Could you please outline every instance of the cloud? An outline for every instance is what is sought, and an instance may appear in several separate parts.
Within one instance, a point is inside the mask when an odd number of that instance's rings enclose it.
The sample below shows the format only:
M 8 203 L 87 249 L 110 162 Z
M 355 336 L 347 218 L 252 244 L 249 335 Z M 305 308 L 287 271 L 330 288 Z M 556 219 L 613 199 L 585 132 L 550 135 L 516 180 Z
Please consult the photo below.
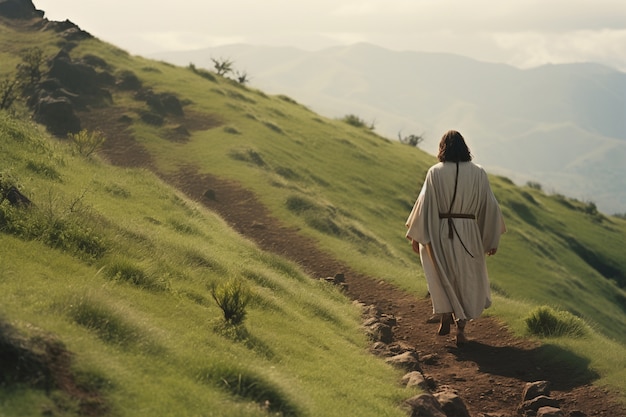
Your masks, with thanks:
M 70 19 L 96 36 L 139 54 L 174 49 L 192 49 L 238 42 L 260 45 L 289 46 L 316 49 L 337 44 L 368 42 L 395 50 L 412 50 L 455 53 L 486 61 L 501 62 L 527 67 L 547 62 L 598 61 L 624 70 L 626 58 L 624 32 L 626 28 L 626 8 L 621 0 L 518 0 L 503 2 L 483 0 L 302 0 L 295 2 L 291 0 L 231 0 L 218 3 L 199 0 L 179 0 L 173 8 L 171 4 L 142 0 L 88 0 L 35 0 L 36 6 L 44 10 L 52 20 Z
M 604 29 L 595 31 L 587 30 L 582 30 L 560 33 L 521 32 L 517 33 L 501 33 L 493 35 L 496 43 L 510 58 L 508 63 L 522 68 L 531 67 L 547 63 L 596 62 L 612 66 L 626 72 L 626 29 L 616 30 Z

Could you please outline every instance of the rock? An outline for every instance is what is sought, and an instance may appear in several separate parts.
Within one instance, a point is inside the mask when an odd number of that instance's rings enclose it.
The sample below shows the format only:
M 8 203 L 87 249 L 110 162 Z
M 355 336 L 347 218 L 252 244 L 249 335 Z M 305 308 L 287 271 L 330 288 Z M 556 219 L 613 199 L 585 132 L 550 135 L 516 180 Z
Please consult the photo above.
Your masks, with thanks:
M 433 395 L 425 393 L 411 398 L 405 401 L 405 403 L 410 409 L 409 417 L 447 417 L 436 398 Z
M 367 327 L 367 332 L 370 337 L 373 341 L 379 341 L 385 343 L 391 343 L 393 339 L 393 335 L 391 327 L 380 322 L 376 322 L 371 325 Z
M 61 137 L 65 137 L 69 133 L 78 133 L 81 129 L 81 125 L 80 120 L 75 113 L 72 104 L 68 98 L 64 97 L 57 98 L 51 97 L 45 97 L 38 101 L 35 107 L 34 114 L 34 120 L 46 126 L 49 131 L 54 135 Z
M 429 391 L 429 385 L 426 380 L 424 376 L 421 372 L 417 371 L 413 371 L 404 375 L 400 382 L 408 388 L 417 386 L 424 391 Z
M 65 40 L 70 42 L 75 41 L 79 41 L 92 38 L 94 37 L 91 34 L 83 30 L 71 21 L 66 19 L 65 21 L 49 21 L 43 26 L 43 30 L 51 30 L 60 34 Z
M 406 352 L 416 352 L 416 351 L 415 347 L 404 341 L 399 340 L 389 345 L 389 351 L 394 354 L 398 354 Z
M 542 395 L 550 397 L 549 382 L 547 381 L 535 381 L 537 382 L 527 383 L 525 386 L 522 393 L 522 401 L 527 401 Z
M 458 396 L 457 392 L 450 390 L 446 390 L 434 394 L 435 399 L 436 398 L 447 417 L 471 417 L 463 400 Z
M 165 92 L 163 93 L 155 93 L 149 89 L 140 91 L 136 94 L 135 98 L 146 102 L 152 111 L 161 115 L 165 115 L 169 114 L 177 116 L 181 116 L 184 114 L 181 102 L 174 94 Z
M 141 89 L 142 85 L 141 81 L 135 74 L 130 71 L 124 71 L 119 75 L 119 79 L 116 84 L 117 88 L 121 90 L 127 90 L 136 91 Z
M 368 327 L 373 325 L 377 323 L 379 323 L 379 319 L 376 317 L 369 317 L 365 319 L 363 323 L 363 326 Z M 330 282 L 334 282 L 332 277 L 328 277 L 323 279 L 325 280 L 323 281 Z
M 541 407 L 537 412 L 536 417 L 565 417 L 565 416 L 562 411 L 558 408 L 547 406 L 545 407 Z
M 382 314 L 380 318 L 381 323 L 382 323 L 391 327 L 396 326 L 397 324 L 397 320 L 393 315 L 387 314 Z
M 10 203 L 10 204 L 14 206 L 27 207 L 31 206 L 32 202 L 18 190 L 15 186 L 12 186 L 7 189 L 2 191 L 2 197 L 0 200 L 1 204 L 6 198 Z
M 422 371 L 419 364 L 417 352 L 412 351 L 408 351 L 401 354 L 390 357 L 386 359 L 386 362 L 392 365 L 406 370 L 410 372 L 413 371 Z
M 435 353 L 431 354 L 423 355 L 421 358 L 422 363 L 424 363 L 428 365 L 433 365 L 437 363 L 439 359 L 439 357 L 437 353 Z
M 94 68 L 86 64 L 79 62 L 73 62 L 68 53 L 64 51 L 60 51 L 50 62 L 50 69 L 47 75 L 50 78 L 57 79 L 66 88 L 75 93 L 81 93 L 94 94 L 98 92 L 97 73 Z
M 517 410 L 522 413 L 530 411 L 536 413 L 540 408 L 545 407 L 551 407 L 558 408 L 559 404 L 557 400 L 544 395 L 541 395 L 530 400 L 523 401 Z
M 12 19 L 20 19 L 43 18 L 44 12 L 36 9 L 31 0 L 0 0 L 0 16 Z

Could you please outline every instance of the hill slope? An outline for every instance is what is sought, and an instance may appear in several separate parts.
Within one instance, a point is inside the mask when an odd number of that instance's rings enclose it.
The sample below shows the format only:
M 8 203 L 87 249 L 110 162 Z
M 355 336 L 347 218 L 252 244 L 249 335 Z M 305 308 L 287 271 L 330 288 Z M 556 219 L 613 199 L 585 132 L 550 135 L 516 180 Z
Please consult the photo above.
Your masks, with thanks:
M 626 156 L 625 118 L 626 74 L 595 64 L 557 65 L 521 70 L 506 65 L 483 63 L 459 56 L 444 54 L 391 51 L 365 43 L 310 52 L 287 48 L 277 48 L 246 45 L 231 45 L 192 51 L 162 52 L 151 57 L 180 65 L 192 63 L 200 67 L 213 68 L 212 58 L 232 60 L 237 69 L 246 71 L 255 86 L 269 92 L 288 94 L 323 114 L 336 118 L 353 113 L 376 125 L 378 131 L 391 138 L 412 133 L 425 135 L 423 148 L 434 155 L 440 134 L 453 127 L 465 134 L 478 161 L 492 172 L 507 176 L 522 184 L 529 180 L 542 183 L 544 187 L 580 199 L 593 201 L 605 213 L 621 213 L 626 211 L 626 173 L 620 161 Z
M 3 314 L 17 329 L 38 337 L 37 327 L 56 334 L 79 357 L 79 376 L 88 380 L 87 392 L 103 392 L 118 414 L 131 415 L 135 403 L 164 415 L 179 415 L 182 396 L 191 414 L 212 405 L 211 414 L 262 415 L 266 412 L 253 404 L 270 393 L 274 409 L 289 415 L 345 415 L 346 398 L 360 404 L 353 415 L 399 415 L 398 403 L 409 394 L 397 386 L 398 372 L 364 353 L 366 343 L 358 328 L 358 311 L 340 294 L 307 278 L 301 268 L 315 278 L 346 271 L 352 295 L 399 316 L 396 337 L 418 344 L 423 340 L 441 355 L 441 369 L 461 358 L 466 365 L 483 363 L 476 372 L 487 382 L 505 368 L 485 368 L 485 354 L 510 351 L 513 341 L 498 331 L 498 321 L 490 318 L 476 322 L 477 350 L 453 354 L 446 341 L 423 336 L 428 301 L 418 265 L 403 236 L 403 223 L 433 157 L 340 121 L 324 119 L 286 96 L 270 96 L 206 72 L 180 68 L 134 56 L 90 38 L 68 42 L 62 32 L 40 31 L 37 21 L 3 25 L 4 62 L 19 63 L 13 40 L 20 39 L 21 47 L 40 46 L 47 56 L 57 56 L 59 45 L 70 51 L 70 62 L 90 65 L 97 74 L 109 74 L 111 99 L 74 109 L 83 128 L 102 130 L 107 138 L 101 156 L 124 169 L 82 160 L 65 145 L 9 119 L 3 119 L 4 175 L 17 180 L 26 194 L 43 207 L 42 218 L 3 223 L 2 246 L 8 267 L 3 281 Z M 504 178 L 492 178 L 495 193 L 502 204 L 510 230 L 497 257 L 489 262 L 497 302 L 493 310 L 511 329 L 523 334 L 523 319 L 537 304 L 553 305 L 585 318 L 592 327 L 580 341 L 569 337 L 547 339 L 555 347 L 535 351 L 580 363 L 557 384 L 571 407 L 594 390 L 591 381 L 623 391 L 624 333 L 624 255 L 619 247 L 626 234 L 625 221 L 600 215 L 589 205 L 534 189 L 516 187 Z M 245 333 L 232 335 L 205 323 L 220 314 L 207 295 L 207 285 L 232 276 L 243 278 L 256 291 Z M 253 237 L 261 247 L 298 261 L 297 265 L 251 246 L 193 200 L 216 209 L 241 233 Z M 10 403 L 50 403 L 43 394 L 22 389 L 0 393 Z M 546 374 L 510 375 L 506 383 L 517 384 Z M 188 192 L 193 202 L 160 182 L 155 176 Z M 474 410 L 482 410 L 484 393 L 473 391 Z M 532 343 L 520 349 L 520 357 L 535 359 Z M 497 392 L 500 401 L 522 388 L 509 387 Z M 5 221 L 21 218 L 4 202 Z M 437 382 L 462 383 L 449 372 Z M 390 298 L 366 285 L 379 282 Z M 159 107 L 176 98 L 182 107 Z M 251 384 L 246 389 L 236 383 L 237 375 Z M 48 225 L 31 228 L 8 227 L 14 224 Z M 77 227 L 46 234 L 68 223 Z M 14 246 L 22 256 L 8 258 Z M 251 387 L 264 386 L 263 396 Z M 500 346 L 493 335 L 506 342 Z

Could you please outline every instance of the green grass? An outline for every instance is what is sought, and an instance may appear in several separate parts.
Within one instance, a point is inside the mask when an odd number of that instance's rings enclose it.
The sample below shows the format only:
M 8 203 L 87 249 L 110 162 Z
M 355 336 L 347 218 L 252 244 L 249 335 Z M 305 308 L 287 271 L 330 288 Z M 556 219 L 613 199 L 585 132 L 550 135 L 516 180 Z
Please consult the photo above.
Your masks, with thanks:
M 182 415 L 262 416 L 275 411 L 285 415 L 344 416 L 347 402 L 353 415 L 403 415 L 397 405 L 411 394 L 398 386 L 399 372 L 366 353 L 367 341 L 359 328 L 359 311 L 334 289 L 310 279 L 294 263 L 262 251 L 227 227 L 219 217 L 164 184 L 148 170 L 115 168 L 94 157 L 81 157 L 68 142 L 49 138 L 41 128 L 3 113 L 0 117 L 0 175 L 15 184 L 36 204 L 27 211 L 0 204 L 0 317 L 28 337 L 53 333 L 75 356 L 73 368 L 78 376 L 103 393 L 113 415 Z M 173 92 L 184 102 L 188 117 L 214 120 L 210 127 L 192 131 L 188 141 L 167 140 L 168 124 L 158 128 L 138 121 L 146 103 L 134 99 L 131 92 L 113 91 L 113 103 L 134 119 L 130 128 L 136 140 L 148 150 L 158 171 L 171 175 L 183 166 L 238 182 L 254 192 L 275 217 L 309 237 L 357 271 L 385 280 L 420 297 L 427 291 L 418 260 L 404 236 L 404 223 L 434 157 L 340 120 L 324 119 L 286 96 L 271 96 L 224 79 L 137 57 L 94 39 L 81 42 L 71 51 L 72 58 L 92 53 L 108 61 L 114 74 L 130 71 L 155 92 Z M 489 312 L 504 321 L 516 334 L 537 338 L 547 344 L 546 355 L 567 352 L 570 361 L 599 373 L 596 383 L 626 392 L 623 363 L 626 359 L 626 253 L 626 220 L 595 213 L 589 204 L 545 193 L 536 187 L 518 187 L 505 178 L 492 177 L 492 187 L 502 206 L 508 228 L 497 255 L 488 260 L 495 301 Z M 49 409 L 56 415 L 76 415 L 76 405 L 60 394 L 49 396 L 26 385 L 14 388 L 0 387 L 0 415 L 33 415 Z M 253 292 L 242 327 L 227 327 L 209 289 L 231 279 L 243 279 Z M 18 33 L 0 25 L 3 73 L 10 73 L 21 49 L 39 44 L 49 57 L 57 52 L 59 39 L 46 32 Z M 584 329 L 584 335 L 531 334 L 524 319 L 543 306 L 565 313 Z
M 36 206 L 26 209 L 11 208 L 6 200 L 0 207 L 5 216 L 0 235 L 0 317 L 27 337 L 51 333 L 74 355 L 74 370 L 87 386 L 98 387 L 114 415 L 178 415 L 260 416 L 279 411 L 286 415 L 345 415 L 342 406 L 346 400 L 355 401 L 355 415 L 402 415 L 398 405 L 408 393 L 398 385 L 400 373 L 367 353 L 367 340 L 360 330 L 360 311 L 334 288 L 309 278 L 294 264 L 259 250 L 232 231 L 219 218 L 167 187 L 147 171 L 112 168 L 96 160 L 74 156 L 68 144 L 51 139 L 33 126 L 1 114 L 0 119 L 3 149 L 1 160 Z M 58 392 L 48 396 L 37 389 L 21 386 L 17 388 L 0 387 L 0 414 L 27 416 L 51 409 L 57 415 L 76 415 L 77 401 Z M 210 287 L 233 277 L 246 281 L 253 295 L 242 327 L 226 331 L 221 311 L 211 298 Z M 62 218 L 72 226 L 61 229 L 64 241 L 73 241 L 86 230 L 100 242 L 100 250 L 86 254 L 82 245 L 60 245 L 44 231 Z M 27 161 L 50 161 L 60 178 L 32 175 Z

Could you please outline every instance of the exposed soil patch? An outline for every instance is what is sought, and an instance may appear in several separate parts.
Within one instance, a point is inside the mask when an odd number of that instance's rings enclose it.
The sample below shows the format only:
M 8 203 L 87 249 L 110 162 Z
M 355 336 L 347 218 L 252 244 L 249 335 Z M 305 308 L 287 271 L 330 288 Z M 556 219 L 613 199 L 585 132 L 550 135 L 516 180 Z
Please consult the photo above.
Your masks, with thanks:
M 125 167 L 143 167 L 148 168 L 152 167 L 152 162 L 151 157 L 146 149 L 136 141 L 131 131 L 132 123 L 132 117 L 122 109 L 115 107 L 104 107 L 81 112 L 79 114 L 83 128 L 92 131 L 100 130 L 105 134 L 106 139 L 100 151 L 102 156 L 114 165 Z
M 59 390 L 66 394 L 70 400 L 77 403 L 79 415 L 89 417 L 106 415 L 108 408 L 105 400 L 96 389 L 90 389 L 78 384 L 71 368 L 72 355 L 61 342 L 51 335 L 42 333 L 28 338 L 20 334 L 11 326 L 4 322 L 0 321 L 0 385 L 7 385 L 22 384 L 46 391 Z M 52 409 L 41 411 L 45 414 L 54 415 L 56 411 Z M 66 405 L 61 404 L 56 405 L 61 409 Z M 55 397 L 55 401 L 59 403 L 60 397 Z
M 432 312 L 430 300 L 407 294 L 378 279 L 355 272 L 328 253 L 320 249 L 313 240 L 299 234 L 297 230 L 280 224 L 257 199 L 253 193 L 234 182 L 198 173 L 191 167 L 185 167 L 177 174 L 165 179 L 193 199 L 216 211 L 238 232 L 257 243 L 263 249 L 286 257 L 298 263 L 313 276 L 321 278 L 341 273 L 345 275 L 349 296 L 368 305 L 375 305 L 382 313 L 395 315 L 398 325 L 394 329 L 394 338 L 409 343 L 424 355 L 433 355 L 434 359 L 422 364 L 424 374 L 433 379 L 438 386 L 447 385 L 457 390 L 473 416 L 516 416 L 525 382 L 549 380 L 553 397 L 561 401 L 561 409 L 567 414 L 577 410 L 588 416 L 626 416 L 626 408 L 619 404 L 614 394 L 591 385 L 595 375 L 590 371 L 582 372 L 569 369 L 560 363 L 543 359 L 548 349 L 533 341 L 514 337 L 501 322 L 491 317 L 484 317 L 469 323 L 466 330 L 471 342 L 461 348 L 456 347 L 453 336 L 436 336 L 437 324 L 427 322 Z M 415 267 L 420 268 L 417 257 Z

